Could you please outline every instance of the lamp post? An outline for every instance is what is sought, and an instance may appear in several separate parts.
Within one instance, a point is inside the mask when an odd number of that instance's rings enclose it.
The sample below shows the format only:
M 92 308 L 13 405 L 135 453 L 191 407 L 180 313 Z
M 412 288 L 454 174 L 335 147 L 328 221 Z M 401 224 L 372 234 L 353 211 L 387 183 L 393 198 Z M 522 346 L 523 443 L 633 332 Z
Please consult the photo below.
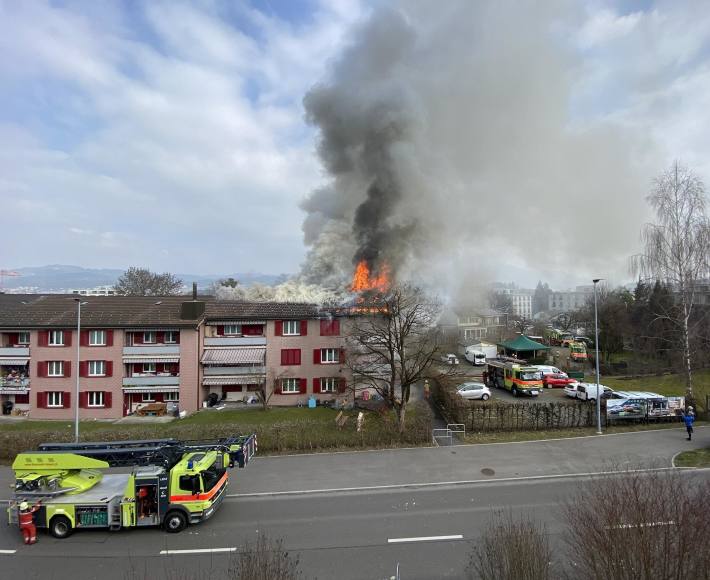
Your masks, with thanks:
M 76 343 L 77 347 L 76 354 L 76 370 L 75 405 L 75 442 L 79 443 L 79 424 L 80 380 L 80 355 L 81 333 L 81 306 L 88 303 L 87 302 L 83 302 L 78 298 L 73 299 L 77 302 L 77 338 Z
M 600 384 L 599 361 L 599 339 L 598 318 L 597 295 L 597 283 L 604 279 L 593 279 L 594 291 L 594 303 L 595 325 L 595 355 L 596 377 L 596 385 L 597 389 L 596 394 L 597 433 L 598 435 L 602 435 L 601 424 L 601 401 Z

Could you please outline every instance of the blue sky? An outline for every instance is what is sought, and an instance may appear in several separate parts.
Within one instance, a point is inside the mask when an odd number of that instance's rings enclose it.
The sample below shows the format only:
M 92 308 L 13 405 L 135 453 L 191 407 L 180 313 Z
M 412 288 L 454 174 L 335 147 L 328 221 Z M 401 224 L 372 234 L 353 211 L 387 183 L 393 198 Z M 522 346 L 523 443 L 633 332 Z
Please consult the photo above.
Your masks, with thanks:
M 4 242 L 0 254 L 0 268 L 57 263 L 121 268 L 140 264 L 160 271 L 225 272 L 230 271 L 296 272 L 305 255 L 299 204 L 309 192 L 328 181 L 315 153 L 317 132 L 305 123 L 302 98 L 311 86 L 325 79 L 360 24 L 385 4 L 345 0 L 184 1 L 66 2 L 0 0 L 0 196 L 4 210 Z M 659 146 L 651 161 L 662 164 L 678 156 L 710 179 L 710 146 L 706 131 L 710 117 L 710 13 L 701 2 L 559 2 L 560 22 L 550 22 L 550 29 L 568 49 L 571 89 L 566 112 L 570 128 L 611 122 L 640 131 Z M 519 259 L 513 267 L 527 268 Z

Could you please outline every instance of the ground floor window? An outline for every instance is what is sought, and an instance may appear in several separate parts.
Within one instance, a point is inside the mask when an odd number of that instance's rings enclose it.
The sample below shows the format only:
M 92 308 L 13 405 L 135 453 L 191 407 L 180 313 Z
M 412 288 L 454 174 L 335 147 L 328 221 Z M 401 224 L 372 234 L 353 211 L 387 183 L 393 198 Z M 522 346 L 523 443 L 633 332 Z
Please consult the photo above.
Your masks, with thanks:
M 47 407 L 63 407 L 63 392 L 55 392 L 51 391 L 47 393 Z
M 332 377 L 328 378 L 320 378 L 320 389 L 322 393 L 332 393 L 336 391 L 337 383 L 338 378 Z
M 299 379 L 293 378 L 286 378 L 288 379 L 283 379 L 281 384 L 282 388 L 282 393 L 300 393 L 299 384 Z
M 142 402 L 154 402 L 155 398 L 153 393 L 142 393 L 142 399 L 141 397 Z
M 88 397 L 88 407 L 105 407 L 105 399 L 103 391 L 91 391 L 87 393 Z
M 178 402 L 179 400 L 179 392 L 166 392 L 163 398 L 164 402 Z

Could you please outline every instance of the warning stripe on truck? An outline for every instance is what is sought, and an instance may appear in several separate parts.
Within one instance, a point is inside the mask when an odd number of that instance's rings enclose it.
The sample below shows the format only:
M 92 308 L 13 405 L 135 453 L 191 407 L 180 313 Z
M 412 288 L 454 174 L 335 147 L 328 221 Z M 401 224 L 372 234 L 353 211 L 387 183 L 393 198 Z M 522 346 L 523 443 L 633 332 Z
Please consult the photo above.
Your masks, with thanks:
M 214 496 L 218 494 L 228 479 L 228 474 L 225 472 L 213 489 L 207 492 L 193 495 L 194 494 L 172 495 L 170 497 L 170 501 L 173 502 L 202 501 L 206 501 L 211 500 Z

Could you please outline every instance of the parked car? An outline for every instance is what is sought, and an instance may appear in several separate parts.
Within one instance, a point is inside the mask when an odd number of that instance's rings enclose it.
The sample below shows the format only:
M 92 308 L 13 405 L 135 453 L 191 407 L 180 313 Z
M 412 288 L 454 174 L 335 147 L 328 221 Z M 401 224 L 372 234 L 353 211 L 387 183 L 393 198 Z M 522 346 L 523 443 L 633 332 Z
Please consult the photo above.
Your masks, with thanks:
M 583 401 L 595 402 L 597 397 L 598 390 L 596 384 L 588 383 L 580 383 L 578 384 L 575 397 Z M 610 388 L 600 384 L 599 388 L 602 394 L 602 398 L 609 398 L 605 395 L 608 393 L 610 394 L 614 391 Z
M 468 382 L 462 384 L 457 387 L 457 392 L 460 397 L 467 399 L 473 399 L 488 400 L 491 396 L 491 391 L 485 384 L 476 382 Z
M 549 388 L 563 388 L 568 385 L 574 383 L 579 383 L 576 379 L 569 378 L 565 373 L 554 373 L 550 374 L 543 375 L 543 383 L 544 387 Z
M 542 372 L 543 376 L 553 374 L 562 375 L 566 378 L 568 375 L 556 367 L 547 365 L 532 365 Z
M 441 357 L 441 361 L 448 364 L 453 365 L 457 365 L 459 364 L 459 360 L 457 356 L 452 353 L 448 353 L 450 354 L 442 355 Z

